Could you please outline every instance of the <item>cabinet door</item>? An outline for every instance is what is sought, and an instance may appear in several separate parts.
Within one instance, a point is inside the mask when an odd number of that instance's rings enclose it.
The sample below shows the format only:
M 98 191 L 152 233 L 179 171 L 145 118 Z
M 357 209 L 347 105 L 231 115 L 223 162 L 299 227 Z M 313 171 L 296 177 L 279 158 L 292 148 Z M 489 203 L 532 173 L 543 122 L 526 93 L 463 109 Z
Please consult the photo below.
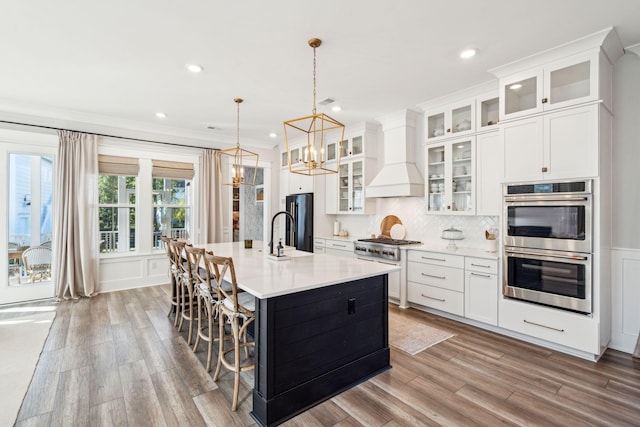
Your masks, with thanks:
M 513 75 L 500 79 L 500 120 L 510 119 L 542 111 L 543 75 L 542 69 L 525 72 Z
M 475 138 L 472 138 L 451 142 L 451 179 L 446 184 L 451 187 L 451 214 L 471 215 L 475 213 L 475 194 L 474 190 L 475 184 Z
M 534 117 L 534 118 L 519 120 L 501 125 L 501 137 L 504 148 L 504 176 L 506 181 L 521 181 L 538 180 L 543 177 L 542 169 L 544 161 L 543 142 L 542 144 L 543 132 L 543 121 L 542 117 Z
M 474 132 L 475 128 L 475 99 L 469 99 L 448 105 L 442 108 L 427 112 L 425 116 L 427 141 L 437 141 L 443 139 L 460 136 Z
M 499 109 L 499 96 L 497 92 L 493 92 L 484 95 L 477 98 L 476 107 L 476 131 L 481 132 L 494 130 L 499 121 L 500 110 Z
M 598 124 L 599 114 L 597 104 L 584 107 L 571 109 L 551 113 L 544 116 L 544 136 L 547 173 L 545 175 L 545 179 L 571 179 L 579 177 L 590 177 L 598 175 Z
M 504 151 L 502 141 L 498 132 L 492 132 L 476 136 L 476 215 L 499 216 L 502 210 L 502 189 L 501 185 L 503 178 Z
M 339 195 L 338 212 L 341 213 L 348 213 L 350 210 L 350 200 L 349 196 L 350 190 L 350 184 L 349 163 L 341 163 L 340 166 L 338 176 L 339 192 L 338 197 Z
M 295 194 L 313 192 L 313 188 L 314 177 L 295 173 L 290 173 L 289 180 L 289 194 Z
M 493 325 L 497 325 L 498 317 L 498 282 L 497 275 L 482 273 L 471 271 L 466 271 L 465 276 L 465 317 Z
M 546 101 L 544 105 L 544 110 L 549 110 L 561 108 L 598 99 L 599 95 L 598 90 L 598 58 L 597 54 L 589 53 L 576 55 L 550 64 L 545 67 L 544 80 L 544 97 Z
M 427 187 L 425 192 L 427 195 L 427 210 L 432 213 L 436 212 L 445 211 L 446 206 L 445 185 L 445 156 L 449 156 L 449 151 L 446 152 L 444 144 L 432 146 L 426 146 L 425 157 L 425 162 L 426 168 L 425 179 L 427 183 Z
M 354 213 L 363 213 L 365 200 L 364 193 L 364 162 L 360 160 L 361 161 L 353 161 L 350 165 L 350 180 L 351 186 L 350 195 L 351 211 Z

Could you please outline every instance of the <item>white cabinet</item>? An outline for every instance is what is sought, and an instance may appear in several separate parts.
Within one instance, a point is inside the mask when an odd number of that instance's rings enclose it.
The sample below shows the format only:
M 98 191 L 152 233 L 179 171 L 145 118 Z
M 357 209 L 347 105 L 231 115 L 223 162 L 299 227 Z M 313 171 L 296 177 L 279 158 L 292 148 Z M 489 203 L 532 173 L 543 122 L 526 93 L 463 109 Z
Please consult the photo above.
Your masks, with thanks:
M 319 238 L 314 238 L 314 247 L 313 252 L 317 254 L 324 253 L 325 253 L 325 239 Z
M 310 193 L 314 191 L 314 176 L 310 176 L 294 173 L 289 173 L 289 183 L 288 187 L 289 191 L 288 195 L 289 194 Z
M 433 213 L 451 215 L 474 215 L 475 208 L 475 136 L 467 138 L 444 142 L 439 144 L 425 146 L 425 161 L 426 169 L 425 174 L 427 185 L 427 213 Z
M 465 257 L 465 282 L 464 287 L 465 309 L 465 317 L 489 324 L 493 325 L 497 325 L 498 319 L 498 300 L 499 296 L 498 277 L 498 261 L 488 259 Z
M 477 133 L 495 130 L 499 120 L 500 111 L 499 110 L 499 97 L 497 91 L 493 92 L 493 91 L 476 98 L 476 121 L 475 128 Z
M 593 104 L 587 106 L 563 110 L 539 116 L 509 122 L 501 124 L 501 133 L 504 150 L 504 175 L 506 181 L 525 181 L 547 179 L 569 179 L 598 176 L 598 142 L 599 104 Z
M 504 153 L 503 144 L 499 132 L 491 132 L 483 134 L 478 134 L 476 138 L 476 189 L 475 187 L 476 214 L 486 216 L 499 216 L 502 212 L 502 189 L 501 184 L 503 180 L 504 169 L 502 166 L 504 163 Z
M 600 96 L 599 87 L 599 54 L 597 50 L 579 54 L 532 69 L 500 78 L 500 87 L 501 109 L 500 120 L 506 120 L 545 111 L 557 109 L 597 100 Z
M 362 129 L 355 128 L 351 136 L 342 141 L 339 145 L 335 142 L 327 144 L 328 161 L 336 160 L 336 154 L 340 149 L 340 166 L 337 174 L 328 174 L 324 176 L 325 182 L 325 214 L 372 214 L 375 209 L 375 199 L 366 199 L 364 190 L 375 175 L 376 171 L 377 130 L 378 126 L 370 123 L 364 123 Z
M 352 241 L 344 240 L 345 239 L 339 240 L 325 239 L 325 253 L 339 256 L 356 257 L 354 250 L 354 246 Z
M 407 251 L 408 256 L 407 271 L 407 298 L 408 302 L 454 314 L 460 316 L 464 316 L 464 257 L 434 252 L 412 251 Z
M 401 284 L 401 274 L 400 270 L 388 273 L 388 297 L 396 302 L 399 302 L 401 297 L 400 282 Z M 358 259 L 365 261 L 372 262 L 389 265 L 397 266 L 399 263 L 394 262 L 375 259 L 358 257 Z
M 434 142 L 448 138 L 461 136 L 475 132 L 475 98 L 470 98 L 462 101 L 429 111 L 425 114 L 426 136 L 428 143 Z
M 499 326 L 503 328 L 541 339 L 567 347 L 580 350 L 592 354 L 600 354 L 601 349 L 599 344 L 598 321 L 591 317 L 566 311 L 504 298 L 499 303 L 500 314 L 499 319 Z

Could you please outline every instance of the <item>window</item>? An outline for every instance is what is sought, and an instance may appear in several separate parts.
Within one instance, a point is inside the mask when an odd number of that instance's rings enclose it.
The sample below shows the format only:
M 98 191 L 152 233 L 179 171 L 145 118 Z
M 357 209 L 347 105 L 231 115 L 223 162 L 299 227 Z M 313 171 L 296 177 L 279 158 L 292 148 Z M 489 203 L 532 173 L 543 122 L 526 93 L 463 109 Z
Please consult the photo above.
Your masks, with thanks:
M 136 250 L 136 189 L 138 170 L 138 164 L 137 159 L 107 156 L 99 156 L 99 174 L 98 188 L 100 253 L 127 252 Z
M 50 246 L 52 238 L 53 174 L 53 158 L 49 156 L 13 153 L 9 153 L 8 188 L 7 206 L 8 210 L 8 259 L 9 285 L 13 286 L 50 280 L 51 276 L 51 253 Z M 38 260 L 38 271 L 29 264 L 34 258 Z M 36 249 L 42 245 L 47 247 L 42 250 Z
M 162 249 L 161 236 L 189 239 L 189 231 L 191 227 L 192 200 L 191 189 L 191 182 L 194 173 L 192 164 L 187 163 L 169 162 L 153 160 L 152 194 L 153 212 L 153 248 Z

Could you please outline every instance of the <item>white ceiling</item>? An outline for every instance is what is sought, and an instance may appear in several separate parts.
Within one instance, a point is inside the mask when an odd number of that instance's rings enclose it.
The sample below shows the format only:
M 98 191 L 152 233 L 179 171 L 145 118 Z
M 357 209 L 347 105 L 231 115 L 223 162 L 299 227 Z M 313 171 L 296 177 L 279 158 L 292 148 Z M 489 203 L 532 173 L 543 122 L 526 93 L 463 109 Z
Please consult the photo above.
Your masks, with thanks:
M 27 121 L 91 131 L 105 130 L 129 136 L 149 130 L 163 139 L 213 148 L 236 142 L 236 97 L 244 98 L 240 113 L 240 137 L 242 145 L 270 148 L 282 141 L 282 121 L 312 113 L 312 50 L 306 41 L 313 36 L 324 40 L 318 51 L 318 100 L 332 96 L 344 109 L 338 113 L 326 112 L 346 124 L 369 120 L 493 79 L 487 70 L 613 26 L 625 47 L 640 43 L 640 2 L 636 0 L 331 0 L 316 2 L 297 0 L 186 0 L 114 0 L 101 2 L 74 0 L 4 1 L 0 18 L 0 120 Z M 464 47 L 479 48 L 477 57 L 463 62 L 457 55 Z M 199 63 L 206 70 L 198 75 L 187 72 L 185 63 Z M 154 117 L 159 110 L 167 114 L 165 120 Z M 269 139 L 268 132 L 277 132 L 277 139 Z

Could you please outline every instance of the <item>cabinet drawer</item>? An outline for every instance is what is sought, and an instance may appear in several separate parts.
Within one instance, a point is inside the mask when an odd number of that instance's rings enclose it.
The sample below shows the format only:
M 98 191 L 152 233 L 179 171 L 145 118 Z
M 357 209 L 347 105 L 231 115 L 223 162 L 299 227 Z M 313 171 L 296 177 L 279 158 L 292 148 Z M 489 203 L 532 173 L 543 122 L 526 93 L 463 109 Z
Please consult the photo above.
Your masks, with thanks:
M 463 292 L 464 288 L 464 271 L 460 269 L 436 265 L 418 263 L 416 262 L 408 262 L 407 280 L 422 284 L 434 286 L 459 292 Z
M 464 316 L 464 297 L 463 293 L 441 288 L 412 282 L 408 282 L 408 293 L 407 297 L 408 301 L 414 303 L 440 310 L 460 316 Z
M 465 257 L 465 270 L 478 272 L 482 273 L 493 274 L 498 274 L 498 260 L 478 258 Z
M 353 242 L 349 241 L 344 241 L 326 240 L 326 248 L 330 248 L 345 251 L 353 251 L 354 247 Z
M 314 246 L 317 247 L 325 247 L 325 239 L 319 238 L 314 238 Z
M 499 310 L 499 326 L 514 331 L 593 354 L 600 354 L 599 342 L 598 323 L 592 318 L 569 312 L 507 299 L 500 301 Z
M 462 256 L 436 252 L 417 251 L 413 250 L 408 251 L 408 261 L 413 261 L 423 263 L 439 265 L 444 265 L 449 267 L 464 268 L 464 257 Z

